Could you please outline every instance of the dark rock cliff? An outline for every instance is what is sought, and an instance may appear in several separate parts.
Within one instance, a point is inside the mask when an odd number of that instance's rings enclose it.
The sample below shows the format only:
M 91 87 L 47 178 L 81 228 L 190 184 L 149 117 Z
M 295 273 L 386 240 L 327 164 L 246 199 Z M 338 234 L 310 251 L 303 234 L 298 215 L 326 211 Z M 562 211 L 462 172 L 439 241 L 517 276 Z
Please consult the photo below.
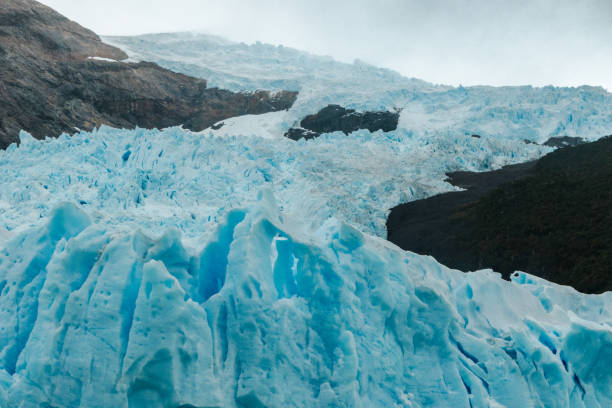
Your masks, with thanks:
M 296 92 L 279 92 L 274 94 L 264 91 L 249 93 L 235 93 L 205 86 L 207 81 L 175 73 L 148 62 L 132 63 L 118 62 L 128 57 L 123 51 L 103 43 L 96 34 L 67 19 L 46 6 L 31 0 L 0 0 L 0 150 L 18 139 L 18 133 L 22 128 L 36 137 L 57 136 L 63 132 L 74 133 L 77 129 L 89 130 L 102 124 L 126 128 L 143 127 L 158 128 L 184 124 L 186 128 L 198 131 L 226 118 L 246 114 L 255 114 L 291 108 L 297 96 Z M 106 58 L 114 61 L 95 59 L 89 57 Z
M 399 112 L 375 111 L 377 112 L 357 112 L 352 109 L 348 109 L 338 105 L 329 105 L 313 115 L 306 116 L 300 123 L 300 127 L 296 127 L 289 129 L 285 136 L 293 140 L 297 140 L 304 138 L 307 140 L 320 136 L 320 134 L 341 131 L 347 134 L 360 129 L 366 129 L 372 132 L 379 130 L 386 132 L 397 129 L 399 118 Z
M 612 136 L 595 142 L 560 149 L 547 155 L 538 161 L 511 166 L 493 172 L 479 173 L 462 172 L 449 174 L 451 183 L 468 191 L 452 192 L 400 205 L 392 209 L 387 222 L 388 239 L 404 249 L 433 256 L 439 261 L 451 267 L 463 270 L 491 268 L 502 273 L 505 278 L 518 269 L 557 283 L 571 286 L 584 293 L 599 293 L 612 290 Z

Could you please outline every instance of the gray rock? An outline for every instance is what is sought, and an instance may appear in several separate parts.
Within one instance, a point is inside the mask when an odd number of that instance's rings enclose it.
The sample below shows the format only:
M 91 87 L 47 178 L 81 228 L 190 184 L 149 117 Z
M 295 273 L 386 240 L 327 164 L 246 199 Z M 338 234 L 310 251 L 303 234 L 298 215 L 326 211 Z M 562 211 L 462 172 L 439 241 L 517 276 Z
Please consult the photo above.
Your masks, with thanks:
M 28 131 L 36 138 L 53 137 L 65 132 L 72 135 L 77 129 L 90 130 L 103 124 L 121 128 L 161 128 L 183 124 L 188 129 L 198 131 L 226 118 L 247 114 L 257 114 L 291 108 L 298 93 L 281 91 L 273 94 L 266 91 L 247 93 L 236 93 L 215 88 L 207 88 L 207 81 L 172 72 L 149 62 L 131 63 L 119 62 L 128 57 L 123 51 L 103 43 L 96 34 L 67 19 L 50 8 L 32 0 L 0 0 L 0 149 L 6 148 L 10 143 L 17 142 L 20 129 Z M 106 58 L 114 61 L 94 59 L 88 57 Z
M 396 130 L 399 119 L 399 112 L 378 111 L 376 112 L 357 112 L 352 109 L 347 109 L 338 105 L 329 105 L 313 115 L 306 116 L 300 123 L 300 127 L 295 127 L 286 132 L 285 136 L 293 140 L 299 140 L 300 138 L 311 139 L 320 136 L 320 134 L 341 131 L 347 134 L 360 129 L 366 129 L 372 132 L 379 130 L 386 132 Z

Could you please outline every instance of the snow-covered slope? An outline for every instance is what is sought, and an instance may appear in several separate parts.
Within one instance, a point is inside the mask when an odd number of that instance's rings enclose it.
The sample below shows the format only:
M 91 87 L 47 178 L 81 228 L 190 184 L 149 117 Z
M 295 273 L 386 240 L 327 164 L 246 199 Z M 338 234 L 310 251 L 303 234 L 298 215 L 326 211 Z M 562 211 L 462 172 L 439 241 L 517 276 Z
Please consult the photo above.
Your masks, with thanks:
M 155 61 L 176 71 L 188 73 L 193 76 L 206 78 L 212 86 L 238 91 L 262 89 L 277 90 L 302 90 L 306 84 L 336 84 L 340 82 L 352 83 L 352 89 L 359 89 L 365 80 L 368 84 L 368 88 L 402 89 L 406 88 L 435 89 L 433 85 L 420 80 L 406 78 L 393 71 L 376 67 L 360 62 L 351 65 L 338 62 L 332 58 L 313 55 L 284 46 L 275 46 L 258 42 L 252 45 L 232 42 L 216 36 L 188 33 L 169 33 L 167 34 L 152 34 L 134 37 L 103 37 L 105 42 L 119 45 L 128 51 L 132 59 Z
M 285 47 L 258 43 L 251 45 L 233 43 L 220 38 L 201 34 L 180 33 L 149 35 L 134 37 L 104 37 L 105 41 L 124 49 L 132 58 L 154 61 L 169 69 L 208 79 L 209 85 L 233 90 L 272 89 L 300 90 L 300 96 L 290 112 L 293 122 L 315 112 L 332 102 L 360 110 L 373 110 L 403 108 L 402 117 L 408 130 L 417 136 L 475 134 L 520 140 L 527 139 L 541 143 L 552 136 L 576 136 L 595 139 L 612 133 L 612 96 L 602 88 L 585 86 L 577 88 L 490 87 L 484 86 L 456 88 L 429 84 L 421 80 L 406 78 L 390 70 L 374 67 L 358 61 L 353 64 L 340 63 L 329 57 L 320 57 Z

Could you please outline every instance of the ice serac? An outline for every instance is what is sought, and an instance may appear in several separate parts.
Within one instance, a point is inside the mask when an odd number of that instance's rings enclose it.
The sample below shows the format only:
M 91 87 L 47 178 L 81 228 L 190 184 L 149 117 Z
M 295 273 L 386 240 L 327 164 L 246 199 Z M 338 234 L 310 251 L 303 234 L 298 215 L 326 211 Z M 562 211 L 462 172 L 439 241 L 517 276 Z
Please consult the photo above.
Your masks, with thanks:
M 490 270 L 467 274 L 445 268 L 430 258 L 405 252 L 383 240 L 365 235 L 346 223 L 332 222 L 316 236 L 278 210 L 271 193 L 264 189 L 257 204 L 230 211 L 209 239 L 195 248 L 185 244 L 178 229 L 169 229 L 159 236 L 149 236 L 136 230 L 111 230 L 71 203 L 60 204 L 41 225 L 25 229 L 0 244 L 0 406 L 127 407 L 389 406 L 406 407 L 448 406 L 459 407 L 609 407 L 612 403 L 612 335 L 611 294 L 587 296 L 518 272 L 509 283 Z

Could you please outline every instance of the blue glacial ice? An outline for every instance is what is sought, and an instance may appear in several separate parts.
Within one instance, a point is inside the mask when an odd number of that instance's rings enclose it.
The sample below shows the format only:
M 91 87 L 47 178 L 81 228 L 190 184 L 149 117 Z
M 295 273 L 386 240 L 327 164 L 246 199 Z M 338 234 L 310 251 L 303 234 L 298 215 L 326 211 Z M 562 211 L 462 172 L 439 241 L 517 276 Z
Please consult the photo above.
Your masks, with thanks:
M 398 200 L 430 195 L 450 187 L 442 181 L 448 169 L 481 169 L 540 155 L 544 150 L 538 146 L 498 138 L 417 138 L 407 132 L 330 134 L 309 143 L 207 132 L 197 134 L 179 129 L 127 131 L 103 128 L 95 132 L 37 142 L 23 132 L 20 144 L 0 153 L 0 326 L 0 407 L 429 407 L 610 407 L 612 402 L 612 293 L 588 296 L 519 272 L 507 283 L 489 269 L 468 274 L 443 267 L 432 258 L 406 252 L 376 236 L 372 220 L 384 222 L 384 206 Z M 229 128 L 240 129 L 255 118 L 230 120 Z
M 278 209 L 270 190 L 262 190 L 260 200 L 247 208 L 230 210 L 207 240 L 195 248 L 185 245 L 179 229 L 170 228 L 158 236 L 109 228 L 74 203 L 58 204 L 41 225 L 15 234 L 0 248 L 0 406 L 7 407 L 59 406 L 64 407 L 350 407 L 609 407 L 612 403 L 612 293 L 589 297 L 519 272 L 507 283 L 489 269 L 468 274 L 448 269 L 429 257 L 411 254 L 342 222 L 331 222 L 317 236 Z
M 162 226 L 177 226 L 190 238 L 198 238 L 202 231 L 209 231 L 229 209 L 248 205 L 256 199 L 258 191 L 264 187 L 272 189 L 282 209 L 310 223 L 314 229 L 333 216 L 359 226 L 365 232 L 386 236 L 385 224 L 388 210 L 399 203 L 429 196 L 454 188 L 445 182 L 445 172 L 456 170 L 484 170 L 536 158 L 551 149 L 518 141 L 502 139 L 440 136 L 422 139 L 413 137 L 404 128 L 390 133 L 359 131 L 347 136 L 341 133 L 329 134 L 312 141 L 296 143 L 269 129 L 282 124 L 285 112 L 263 115 L 267 126 L 256 115 L 232 119 L 218 131 L 209 130 L 196 134 L 176 128 L 161 131 L 140 129 L 128 132 L 105 127 L 97 131 L 35 142 L 27 133 L 22 133 L 20 148 L 14 145 L 0 155 L 0 175 L 4 188 L 0 189 L 0 228 L 15 230 L 36 222 L 61 201 L 75 202 L 95 212 L 95 216 L 115 225 L 131 224 L 155 232 Z M 271 134 L 272 140 L 258 136 L 240 136 L 246 128 L 256 135 Z

